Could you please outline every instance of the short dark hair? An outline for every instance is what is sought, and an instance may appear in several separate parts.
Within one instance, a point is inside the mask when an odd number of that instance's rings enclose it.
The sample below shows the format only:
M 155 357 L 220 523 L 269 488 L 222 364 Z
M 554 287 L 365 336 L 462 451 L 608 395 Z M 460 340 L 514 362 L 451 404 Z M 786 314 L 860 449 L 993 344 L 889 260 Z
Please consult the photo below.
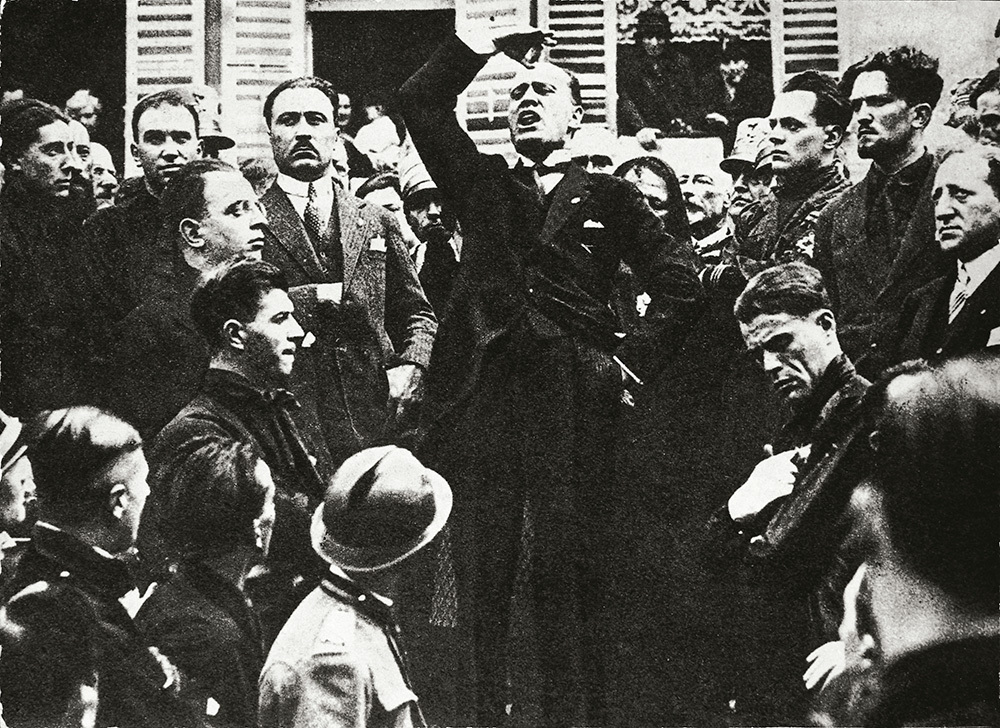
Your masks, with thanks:
M 370 177 L 359 187 L 355 193 L 357 197 L 362 199 L 372 192 L 383 189 L 392 189 L 401 195 L 401 189 L 398 175 L 392 172 L 382 172 L 374 175 Z
M 1000 577 L 1000 555 L 998 551 L 998 523 L 1000 519 L 1000 491 L 996 474 L 1000 469 L 1000 357 L 983 353 L 930 364 L 893 378 L 911 378 L 909 385 L 894 393 L 891 382 L 887 387 L 874 439 L 876 454 L 871 485 L 881 493 L 886 525 L 893 546 L 914 571 L 969 607 L 991 613 L 997 612 L 997 584 Z
M 289 290 L 286 277 L 276 266 L 266 262 L 241 259 L 221 265 L 195 290 L 191 302 L 191 314 L 194 324 L 213 350 L 222 346 L 222 327 L 227 320 L 234 319 L 246 323 L 255 317 L 262 298 L 273 289 Z
M 831 309 L 831 303 L 820 272 L 805 263 L 794 262 L 781 264 L 764 270 L 753 277 L 737 299 L 734 308 L 735 315 L 740 323 L 748 324 L 759 315 L 789 314 L 793 316 L 804 317 L 823 309 Z
M 184 557 L 191 558 L 219 555 L 239 546 L 254 543 L 254 522 L 260 515 L 265 502 L 266 490 L 256 478 L 257 454 L 252 444 L 235 440 L 221 440 L 215 437 L 205 436 L 187 443 L 160 480 L 163 496 L 159 508 L 159 531 Z
M 103 477 L 120 458 L 142 448 L 142 440 L 135 428 L 112 414 L 91 406 L 76 406 L 41 413 L 32 425 L 34 431 L 31 460 L 38 496 L 43 512 L 55 513 L 74 522 L 86 522 L 105 506 L 110 484 Z
M 68 124 L 70 120 L 68 116 L 52 105 L 33 99 L 25 98 L 3 105 L 0 132 L 3 142 L 0 152 L 0 159 L 9 171 L 12 164 L 34 143 L 38 140 L 38 129 L 60 121 Z
M 194 120 L 195 136 L 199 136 L 199 119 L 197 111 L 191 103 L 189 96 L 179 89 L 166 89 L 142 97 L 133 110 L 131 118 L 131 127 L 134 141 L 139 142 L 139 134 L 138 129 L 141 116 L 148 110 L 166 105 L 184 108 L 188 110 Z
M 333 117 L 330 123 L 334 123 L 339 106 L 339 93 L 330 82 L 318 77 L 303 76 L 286 80 L 272 89 L 266 98 L 263 107 L 263 115 L 268 128 L 270 129 L 272 123 L 271 114 L 275 100 L 283 91 L 294 88 L 314 88 L 322 92 L 331 101 Z
M 974 108 L 978 108 L 978 99 L 987 92 L 1000 92 L 1000 67 L 995 67 L 980 80 L 975 86 L 969 97 L 969 103 Z
M 840 86 L 843 93 L 849 98 L 858 75 L 868 72 L 881 72 L 886 76 L 889 92 L 912 106 L 925 103 L 933 108 L 939 101 L 943 87 L 943 80 L 938 71 L 938 60 L 911 46 L 902 46 L 877 52 L 852 65 L 844 72 Z
M 782 92 L 805 91 L 813 93 L 816 98 L 813 115 L 820 126 L 833 125 L 846 129 L 850 122 L 853 114 L 849 99 L 840 89 L 832 76 L 809 69 L 790 78 L 783 87 Z
M 231 172 L 239 174 L 239 171 L 227 163 L 217 159 L 206 158 L 190 161 L 173 175 L 164 190 L 160 200 L 161 232 L 165 240 L 176 240 L 180 223 L 185 218 L 201 220 L 206 211 L 204 195 L 205 189 L 205 178 L 208 174 L 218 172 Z
M 942 162 L 956 155 L 967 154 L 978 157 L 987 163 L 988 171 L 985 181 L 991 188 L 996 198 L 1000 201 L 1000 147 L 970 141 L 969 143 L 959 146 L 950 148 L 943 153 L 940 160 Z
M 664 12 L 653 7 L 651 7 L 639 13 L 636 17 L 635 39 L 640 40 L 647 37 L 662 37 L 667 40 L 673 39 L 673 31 L 669 20 Z

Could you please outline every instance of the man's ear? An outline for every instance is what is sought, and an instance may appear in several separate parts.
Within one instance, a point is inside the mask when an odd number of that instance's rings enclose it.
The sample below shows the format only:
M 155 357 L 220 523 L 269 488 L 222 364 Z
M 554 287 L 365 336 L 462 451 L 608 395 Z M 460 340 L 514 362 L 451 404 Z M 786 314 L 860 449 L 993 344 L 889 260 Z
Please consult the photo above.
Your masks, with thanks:
M 912 108 L 913 118 L 911 125 L 915 128 L 922 129 L 926 129 L 930 122 L 932 116 L 933 110 L 930 104 L 924 103 L 920 103 Z
M 575 106 L 568 125 L 568 132 L 573 133 L 581 127 L 585 112 L 584 106 Z
M 126 506 L 125 499 L 127 494 L 127 490 L 124 484 L 120 483 L 113 485 L 108 495 L 108 508 L 111 514 L 116 519 L 120 521 L 124 514 Z
M 200 249 L 204 247 L 204 240 L 200 234 L 200 222 L 191 218 L 184 218 L 179 222 L 178 230 L 186 245 L 193 248 Z
M 239 350 L 245 350 L 246 329 L 242 323 L 234 319 L 229 319 L 222 325 L 223 334 L 223 338 L 227 346 Z
M 141 161 L 139 155 L 139 151 L 138 147 L 136 143 L 132 142 L 130 145 L 130 152 L 134 161 L 141 166 Z
M 829 309 L 822 309 L 816 312 L 816 323 L 823 328 L 826 332 L 836 333 L 836 323 L 834 313 Z
M 824 127 L 825 138 L 824 141 L 824 147 L 830 150 L 834 150 L 840 146 L 844 138 L 845 130 L 840 126 L 831 124 Z

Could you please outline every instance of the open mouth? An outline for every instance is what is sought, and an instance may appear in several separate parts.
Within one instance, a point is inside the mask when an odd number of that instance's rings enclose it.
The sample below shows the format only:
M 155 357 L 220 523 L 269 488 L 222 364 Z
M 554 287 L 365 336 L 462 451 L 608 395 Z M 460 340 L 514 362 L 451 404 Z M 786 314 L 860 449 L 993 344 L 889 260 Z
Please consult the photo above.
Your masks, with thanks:
M 517 116 L 517 125 L 520 127 L 530 127 L 538 124 L 541 120 L 540 114 L 532 110 L 521 110 Z

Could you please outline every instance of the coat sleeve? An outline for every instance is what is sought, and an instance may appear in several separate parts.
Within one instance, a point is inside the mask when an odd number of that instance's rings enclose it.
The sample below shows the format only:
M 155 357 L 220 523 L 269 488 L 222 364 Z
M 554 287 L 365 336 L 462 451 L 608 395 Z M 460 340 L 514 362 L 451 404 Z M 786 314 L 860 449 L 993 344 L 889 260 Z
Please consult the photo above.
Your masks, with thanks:
M 474 52 L 456 37 L 451 37 L 442 44 L 422 68 L 417 71 L 399 90 L 398 103 L 416 147 L 433 180 L 461 214 L 462 201 L 467 197 L 468 191 L 481 185 L 483 177 L 491 170 L 495 171 L 495 158 L 480 153 L 471 139 L 459 123 L 455 111 L 458 97 L 472 81 L 485 64 L 485 58 Z
M 437 319 L 425 295 L 414 264 L 409 254 L 399 226 L 392 215 L 381 216 L 386 234 L 387 245 L 386 262 L 386 274 L 385 329 L 391 340 L 395 354 L 394 361 L 388 362 L 388 367 L 409 363 L 426 368 L 430 361 L 430 356 L 438 325 Z

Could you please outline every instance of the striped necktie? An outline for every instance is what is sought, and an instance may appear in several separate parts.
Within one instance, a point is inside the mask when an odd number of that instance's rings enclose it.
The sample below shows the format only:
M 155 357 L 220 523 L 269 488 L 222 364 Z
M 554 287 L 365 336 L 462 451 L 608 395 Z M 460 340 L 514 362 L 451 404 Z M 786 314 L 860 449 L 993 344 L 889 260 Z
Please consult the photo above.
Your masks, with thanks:
M 955 319 L 969 297 L 971 292 L 971 277 L 964 264 L 960 264 L 958 276 L 950 298 L 949 317 L 949 325 Z

